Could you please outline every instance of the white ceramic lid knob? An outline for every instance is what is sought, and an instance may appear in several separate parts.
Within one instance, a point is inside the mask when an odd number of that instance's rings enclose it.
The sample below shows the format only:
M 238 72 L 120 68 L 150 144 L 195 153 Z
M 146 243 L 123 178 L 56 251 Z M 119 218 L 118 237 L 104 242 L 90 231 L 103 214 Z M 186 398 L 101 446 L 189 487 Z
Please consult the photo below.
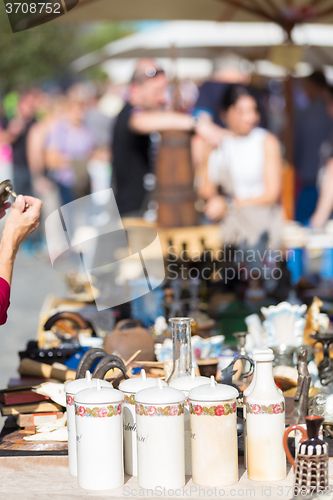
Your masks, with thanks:
M 184 391 L 188 392 L 189 391 L 195 387 L 208 384 L 209 383 L 209 379 L 208 377 L 198 376 L 195 375 L 195 369 L 196 368 L 192 367 L 191 374 L 186 376 L 178 377 L 174 379 L 169 383 L 169 387 L 171 387 Z
M 115 403 L 120 404 L 123 400 L 123 396 L 122 392 L 118 390 L 111 387 L 110 388 L 102 386 L 102 381 L 97 378 L 97 383 L 95 387 L 85 389 L 80 391 L 75 394 L 74 399 L 75 403 L 84 404 L 113 404 Z
M 144 369 L 141 369 L 139 377 L 135 377 L 124 380 L 119 384 L 119 389 L 123 392 L 129 394 L 135 394 L 139 391 L 151 387 L 156 387 L 158 383 L 158 379 L 151 377 L 147 377 L 146 373 Z M 162 381 L 160 382 L 166 386 L 166 382 Z
M 214 376 L 211 376 L 210 383 L 196 387 L 190 390 L 189 395 L 189 399 L 195 401 L 209 401 L 213 402 L 226 401 L 237 398 L 239 394 L 238 390 L 234 387 L 224 384 L 216 383 Z
M 135 400 L 137 403 L 150 404 L 162 404 L 183 403 L 185 398 L 184 393 L 177 389 L 166 386 L 164 386 L 162 382 L 159 378 L 157 386 L 141 390 L 135 395 Z
M 92 378 L 90 371 L 87 370 L 84 378 L 76 379 L 72 381 L 65 384 L 65 390 L 66 394 L 75 395 L 79 391 L 90 388 L 96 387 L 98 380 L 102 388 L 103 387 L 112 388 L 112 384 L 104 380 Z
M 269 362 L 274 360 L 274 354 L 272 350 L 271 349 L 267 349 L 267 350 L 259 352 L 254 353 L 253 358 L 254 361 L 261 362 Z

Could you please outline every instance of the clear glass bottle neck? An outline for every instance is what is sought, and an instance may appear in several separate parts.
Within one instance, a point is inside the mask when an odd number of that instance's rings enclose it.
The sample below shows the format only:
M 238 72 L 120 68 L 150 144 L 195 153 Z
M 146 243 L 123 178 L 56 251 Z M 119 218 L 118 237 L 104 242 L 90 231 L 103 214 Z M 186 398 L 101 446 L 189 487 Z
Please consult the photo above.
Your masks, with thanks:
M 191 375 L 192 365 L 191 336 L 191 318 L 183 318 L 179 319 L 171 319 L 170 322 L 172 326 L 173 355 L 173 367 L 172 372 L 168 380 L 168 382 L 176 378 Z

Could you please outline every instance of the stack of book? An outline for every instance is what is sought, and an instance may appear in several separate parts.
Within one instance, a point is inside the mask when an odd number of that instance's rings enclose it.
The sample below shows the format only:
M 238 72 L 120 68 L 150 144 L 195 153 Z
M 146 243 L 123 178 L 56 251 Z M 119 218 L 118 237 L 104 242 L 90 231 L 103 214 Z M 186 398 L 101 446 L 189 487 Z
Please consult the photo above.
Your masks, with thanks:
M 45 379 L 39 379 L 23 378 L 21 379 L 10 379 L 7 388 L 0 391 L 0 409 L 3 416 L 11 417 L 8 423 L 15 421 L 17 425 L 29 432 L 34 432 L 36 425 L 59 418 L 63 416 L 63 407 L 53 402 L 47 397 L 32 391 L 33 387 L 45 381 Z

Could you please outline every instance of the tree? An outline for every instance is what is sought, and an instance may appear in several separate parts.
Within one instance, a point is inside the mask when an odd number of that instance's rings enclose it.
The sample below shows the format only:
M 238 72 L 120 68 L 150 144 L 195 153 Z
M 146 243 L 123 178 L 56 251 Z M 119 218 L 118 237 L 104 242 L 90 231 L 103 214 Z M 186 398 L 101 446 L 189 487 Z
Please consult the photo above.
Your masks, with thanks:
M 3 3 L 0 6 L 0 89 L 5 92 L 14 87 L 24 87 L 36 84 L 42 81 L 61 77 L 68 74 L 68 67 L 71 60 L 77 56 L 76 37 L 76 33 L 67 26 L 58 25 L 51 22 L 28 30 L 15 33 L 12 32 Z
M 99 23 L 83 27 L 79 25 L 62 24 L 51 22 L 24 31 L 13 33 L 5 9 L 4 4 L 0 1 L 0 92 L 4 93 L 14 88 L 24 88 L 46 82 L 58 83 L 71 77 L 70 63 L 76 58 L 91 51 L 96 50 L 108 43 L 130 32 L 129 26 L 121 23 Z

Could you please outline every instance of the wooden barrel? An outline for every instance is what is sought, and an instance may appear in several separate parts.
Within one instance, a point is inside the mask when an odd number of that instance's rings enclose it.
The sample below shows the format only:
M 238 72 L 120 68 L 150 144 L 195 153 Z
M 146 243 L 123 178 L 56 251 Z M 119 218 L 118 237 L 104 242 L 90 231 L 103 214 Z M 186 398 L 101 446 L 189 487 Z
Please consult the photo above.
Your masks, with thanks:
M 158 224 L 162 227 L 179 227 L 196 225 L 198 222 L 198 215 L 195 208 L 194 173 L 191 160 L 190 139 L 190 133 L 179 131 L 168 131 L 161 134 L 162 138 L 161 144 L 158 156 L 156 172 L 156 187 L 155 198 L 158 205 Z

